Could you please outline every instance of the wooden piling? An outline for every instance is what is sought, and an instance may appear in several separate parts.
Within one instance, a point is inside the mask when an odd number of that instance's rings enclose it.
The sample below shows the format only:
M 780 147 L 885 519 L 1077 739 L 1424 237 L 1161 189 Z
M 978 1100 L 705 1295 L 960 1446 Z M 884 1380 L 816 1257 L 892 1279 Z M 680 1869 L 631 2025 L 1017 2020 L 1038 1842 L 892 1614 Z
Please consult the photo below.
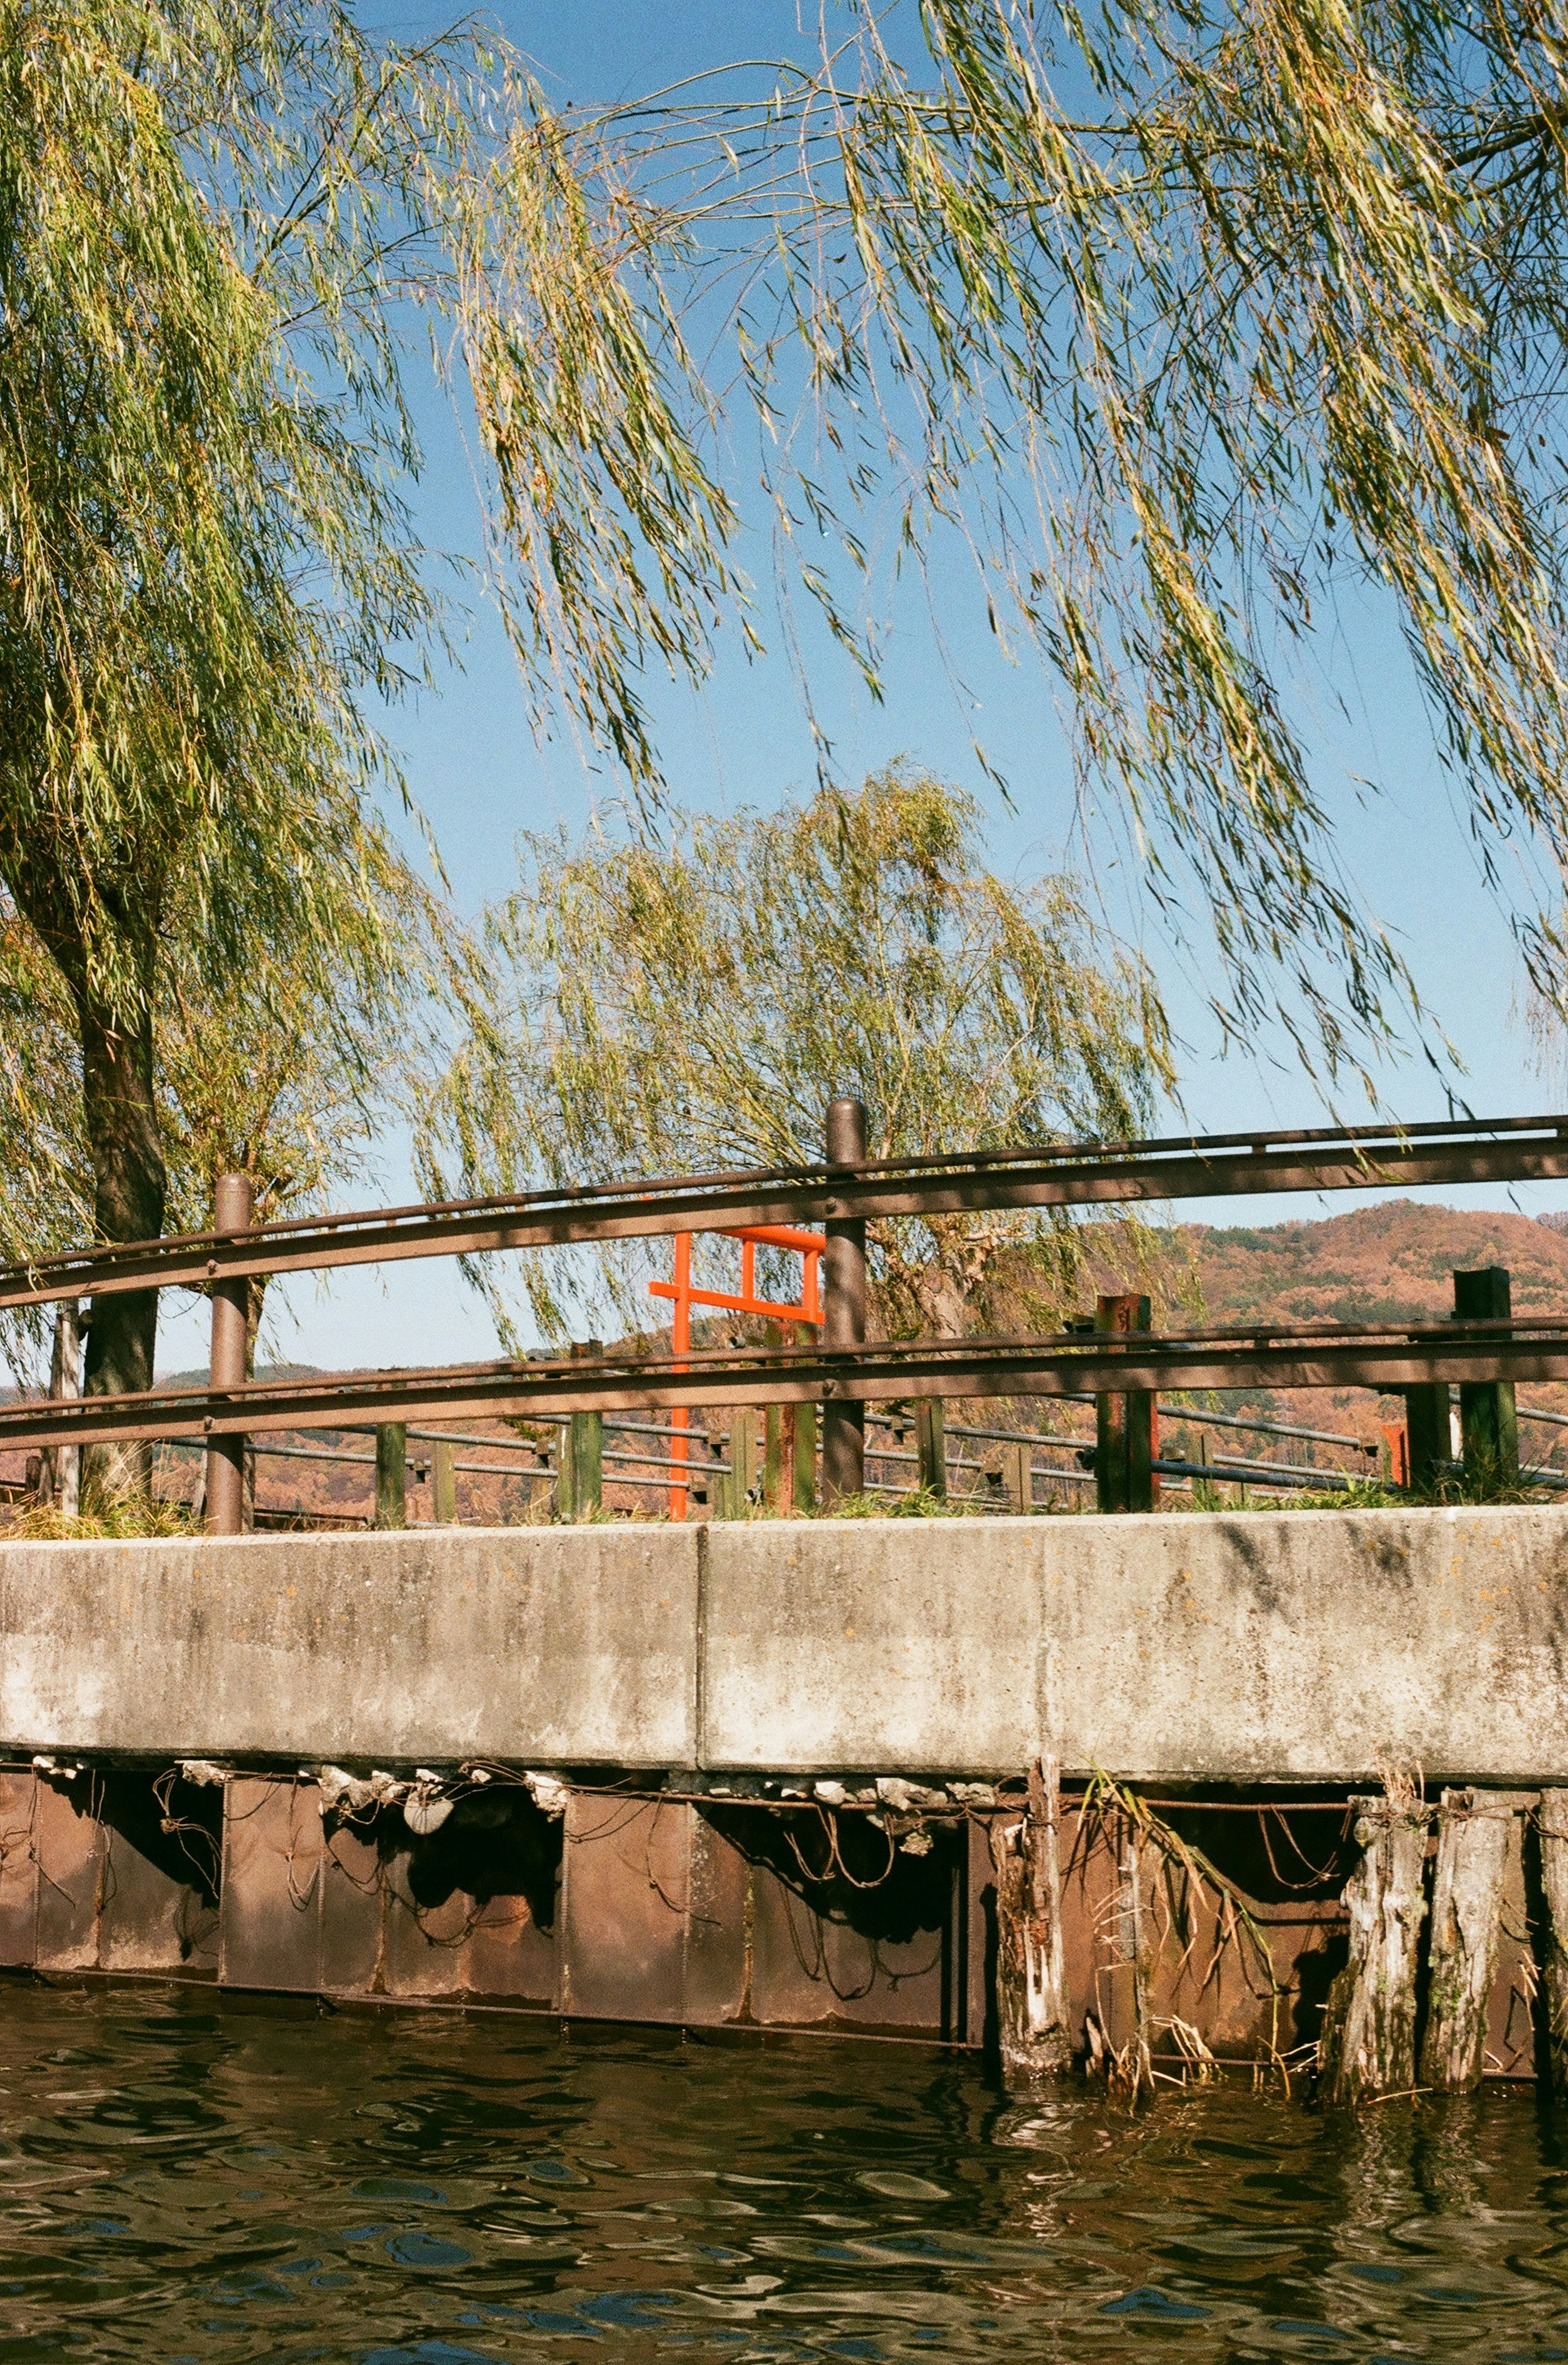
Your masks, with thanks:
M 1027 1808 L 1021 1823 L 996 1817 L 990 1821 L 989 1839 L 996 1882 L 997 1913 L 996 2004 L 1002 2068 L 1008 2081 L 1027 2083 L 1066 2067 L 1071 2057 L 1065 1981 L 1058 1837 L 1060 1815 L 1058 1769 L 1055 1757 L 1031 1765 Z
M 1420 2083 L 1444 2090 L 1468 2090 L 1481 2082 L 1512 1810 L 1467 1789 L 1443 1791 L 1438 1814 L 1438 1844 L 1431 1911 L 1428 2011 L 1420 2059 Z
M 1141 1842 L 1136 1825 L 1126 1828 L 1121 1851 L 1118 1892 L 1118 1933 L 1121 1956 L 1131 1974 L 1132 2034 L 1119 2063 L 1120 2078 L 1135 2096 L 1140 2090 L 1152 2091 L 1153 2077 L 1149 2039 L 1148 1989 L 1150 1964 L 1148 1926 L 1141 1889 Z
M 1429 1810 L 1399 1798 L 1355 1797 L 1350 1802 L 1358 1814 L 1354 1833 L 1364 1853 L 1340 1899 L 1350 1915 L 1350 1959 L 1330 1988 L 1320 2044 L 1320 2066 L 1325 2091 L 1336 2102 L 1412 2090 L 1416 2084 L 1417 1969 L 1420 1931 L 1426 1913 L 1423 1873 Z
M 1538 1812 L 1541 1891 L 1546 1914 L 1540 1949 L 1541 2002 L 1547 2079 L 1554 2097 L 1568 2098 L 1568 1788 L 1551 1788 L 1541 1791 Z

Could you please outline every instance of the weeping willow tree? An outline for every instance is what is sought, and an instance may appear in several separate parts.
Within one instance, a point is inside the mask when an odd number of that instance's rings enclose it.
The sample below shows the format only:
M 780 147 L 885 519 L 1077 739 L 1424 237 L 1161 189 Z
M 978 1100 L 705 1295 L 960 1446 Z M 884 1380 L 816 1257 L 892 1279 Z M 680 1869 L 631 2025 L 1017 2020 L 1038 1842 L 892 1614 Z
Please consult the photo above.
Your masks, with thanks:
M 416 1073 L 410 1052 L 441 956 L 442 919 L 421 884 L 396 863 L 369 879 L 383 935 L 378 961 L 355 978 L 339 964 L 325 980 L 320 967 L 256 947 L 241 980 L 218 986 L 180 959 L 188 936 L 177 922 L 167 932 L 155 976 L 151 1027 L 155 1121 L 163 1172 L 165 1227 L 174 1232 L 209 1229 L 218 1176 L 241 1171 L 252 1181 L 256 1220 L 322 1213 L 364 1187 L 375 1173 L 384 1129 L 409 1108 Z M 95 1162 L 83 1087 L 78 1018 L 68 988 L 13 914 L 0 947 L 0 1260 L 12 1262 L 80 1244 L 94 1229 Z M 47 1307 L 6 1317 L 0 1334 L 18 1378 L 37 1369 L 50 1329 Z M 252 1357 L 267 1284 L 252 1281 L 248 1327 Z
M 850 2 L 821 68 L 734 69 L 601 114 L 537 115 L 535 136 L 554 160 L 489 414 L 516 600 L 591 730 L 657 788 L 637 667 L 729 606 L 734 528 L 700 475 L 640 510 L 610 468 L 582 465 L 584 418 L 635 419 L 622 324 L 585 340 L 578 292 L 596 265 L 629 294 L 693 447 L 750 469 L 738 421 L 755 417 L 778 577 L 793 578 L 875 688 L 886 575 L 966 544 L 992 628 L 1009 652 L 1044 657 L 1075 739 L 1084 802 L 1122 828 L 1178 937 L 1206 917 L 1218 958 L 1199 964 L 1227 1036 L 1245 1044 L 1278 1017 L 1325 1086 L 1360 1072 L 1422 1013 L 1401 952 L 1363 904 L 1309 751 L 1308 698 L 1336 669 L 1335 633 L 1382 616 L 1403 639 L 1430 716 L 1433 749 L 1540 991 L 1565 998 L 1560 881 L 1568 857 L 1562 351 L 1568 311 L 1568 9 L 1546 0 L 1105 0 L 1094 9 L 948 0 L 875 11 Z M 669 313 L 703 325 L 703 372 L 668 330 Z M 568 656 L 587 636 L 602 660 L 575 689 Z M 706 437 L 722 406 L 729 441 Z
M 1071 879 L 1054 875 L 1013 887 L 984 868 L 977 806 L 961 792 L 909 768 L 876 775 L 855 793 L 825 788 L 806 803 L 720 819 L 667 811 L 665 839 L 527 838 L 523 882 L 476 930 L 466 965 L 465 1030 L 416 1135 L 422 1179 L 437 1196 L 468 1195 L 637 1173 L 811 1163 L 821 1159 L 826 1100 L 842 1090 L 867 1102 L 870 1155 L 930 1154 L 1062 1136 L 1126 1138 L 1144 1131 L 1172 1077 L 1164 1023 L 1146 970 L 1133 955 L 1104 946 Z M 890 1335 L 1053 1323 L 1079 1291 L 1095 1232 L 1053 1212 L 877 1222 L 868 1239 L 879 1325 Z M 668 1265 L 638 1245 L 595 1259 L 528 1260 L 522 1277 L 534 1320 L 559 1335 L 584 1295 L 637 1328 L 647 1324 L 646 1277 Z M 504 1335 L 513 1327 L 506 1277 L 496 1261 L 478 1269 Z M 1148 1255 L 1149 1240 L 1120 1229 L 1101 1238 L 1124 1261 Z
M 0 865 L 8 1111 L 26 1147 L 6 1183 L 27 1252 L 50 1245 L 50 1209 L 71 1208 L 106 1242 L 147 1237 L 199 1215 L 199 1195 L 169 1173 L 245 1156 L 245 1108 L 264 1113 L 256 1140 L 320 1077 L 310 1038 L 402 990 L 409 952 L 398 854 L 381 815 L 404 791 L 375 723 L 380 704 L 422 676 L 443 629 L 436 585 L 409 509 L 421 458 L 406 393 L 410 364 L 469 386 L 483 407 L 498 319 L 535 224 L 539 148 L 528 92 L 509 55 L 462 27 L 416 48 L 369 39 L 345 9 L 310 0 L 35 0 L 0 15 Z M 157 1311 L 152 1295 L 106 1297 L 93 1307 L 85 1384 L 108 1391 L 151 1384 Z M 685 443 L 644 410 L 633 441 L 651 482 L 664 435 L 685 499 L 692 496 Z M 62 1062 L 50 1031 L 62 1013 L 71 1048 Z

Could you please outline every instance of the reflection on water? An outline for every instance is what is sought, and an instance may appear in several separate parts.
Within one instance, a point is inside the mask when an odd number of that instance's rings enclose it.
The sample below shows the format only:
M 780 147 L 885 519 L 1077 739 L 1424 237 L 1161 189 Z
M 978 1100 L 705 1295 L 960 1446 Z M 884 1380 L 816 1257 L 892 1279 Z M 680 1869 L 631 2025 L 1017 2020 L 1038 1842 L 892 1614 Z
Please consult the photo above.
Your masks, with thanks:
M 510 2016 L 324 2016 L 178 1992 L 0 1988 L 0 2360 L 75 2356 L 186 2365 L 323 2359 L 369 2365 L 504 2365 L 509 2359 L 651 2359 L 681 2351 L 724 2360 L 1156 2358 L 1568 2359 L 1568 2118 L 1506 2090 L 1455 2103 L 1394 2102 L 1358 2117 L 1325 2116 L 1240 2089 L 1170 2096 L 1132 2116 L 1074 2087 L 1037 2112 L 1009 2108 L 978 2065 L 907 2048 L 803 2041 L 770 2049 L 555 2030 Z

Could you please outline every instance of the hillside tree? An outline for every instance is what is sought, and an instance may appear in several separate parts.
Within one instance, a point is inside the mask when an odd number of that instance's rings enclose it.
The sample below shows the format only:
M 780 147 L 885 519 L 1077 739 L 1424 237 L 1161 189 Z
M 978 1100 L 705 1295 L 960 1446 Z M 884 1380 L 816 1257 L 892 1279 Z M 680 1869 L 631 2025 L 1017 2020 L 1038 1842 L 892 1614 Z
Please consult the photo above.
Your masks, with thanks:
M 1149 976 L 1135 955 L 1106 941 L 1070 877 L 1008 883 L 985 866 L 979 810 L 968 795 L 912 768 L 892 768 L 852 792 L 825 787 L 803 803 L 717 818 L 668 808 L 660 844 L 640 835 L 525 837 L 522 882 L 473 932 L 462 997 L 465 1026 L 416 1133 L 421 1182 L 440 1198 L 659 1172 L 807 1164 L 821 1160 L 826 1101 L 842 1092 L 865 1100 L 872 1157 L 961 1151 L 1067 1137 L 1125 1139 L 1146 1132 L 1172 1080 L 1170 1044 Z M 868 1236 L 878 1323 L 889 1335 L 1053 1325 L 1081 1290 L 1092 1250 L 1136 1263 L 1150 1245 L 1136 1229 L 1076 1224 L 1060 1210 L 875 1222 Z M 558 1337 L 583 1307 L 646 1327 L 645 1278 L 667 1268 L 667 1243 L 638 1243 L 600 1255 L 527 1259 L 521 1282 L 533 1320 Z M 487 1259 L 476 1269 L 505 1336 L 516 1335 L 509 1266 Z

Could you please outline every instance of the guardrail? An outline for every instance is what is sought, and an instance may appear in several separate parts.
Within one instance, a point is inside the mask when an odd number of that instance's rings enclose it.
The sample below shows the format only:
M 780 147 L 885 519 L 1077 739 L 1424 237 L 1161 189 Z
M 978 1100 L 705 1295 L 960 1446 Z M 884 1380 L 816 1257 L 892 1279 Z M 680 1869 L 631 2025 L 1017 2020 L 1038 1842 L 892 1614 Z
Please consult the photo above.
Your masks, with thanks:
M 1568 1318 L 1513 1316 L 1430 1323 L 1227 1325 L 1168 1332 L 1080 1327 L 1053 1336 L 865 1341 L 865 1226 L 868 1218 L 1211 1195 L 1568 1176 L 1568 1115 L 1181 1138 L 1117 1145 L 1055 1144 L 942 1158 L 866 1160 L 859 1104 L 839 1101 L 829 1109 L 831 1158 L 812 1167 L 678 1178 L 248 1226 L 244 1178 L 220 1178 L 218 1231 L 68 1254 L 0 1271 L 0 1306 L 177 1285 L 208 1290 L 213 1299 L 213 1371 L 208 1387 L 118 1396 L 59 1397 L 0 1407 L 0 1449 L 77 1449 L 95 1443 L 195 1440 L 208 1447 L 208 1523 L 219 1533 L 238 1529 L 241 1440 L 276 1431 L 480 1418 L 562 1419 L 575 1415 L 816 1402 L 823 1407 L 823 1486 L 829 1497 L 858 1490 L 865 1475 L 864 1406 L 873 1401 L 1052 1395 L 1133 1405 L 1165 1390 L 1370 1387 L 1383 1392 L 1568 1377 Z M 246 1277 L 417 1258 L 810 1220 L 825 1225 L 825 1339 L 807 1344 L 694 1350 L 678 1358 L 627 1351 L 453 1366 L 244 1381 L 242 1302 Z M 1130 1324 L 1137 1300 L 1103 1300 Z

